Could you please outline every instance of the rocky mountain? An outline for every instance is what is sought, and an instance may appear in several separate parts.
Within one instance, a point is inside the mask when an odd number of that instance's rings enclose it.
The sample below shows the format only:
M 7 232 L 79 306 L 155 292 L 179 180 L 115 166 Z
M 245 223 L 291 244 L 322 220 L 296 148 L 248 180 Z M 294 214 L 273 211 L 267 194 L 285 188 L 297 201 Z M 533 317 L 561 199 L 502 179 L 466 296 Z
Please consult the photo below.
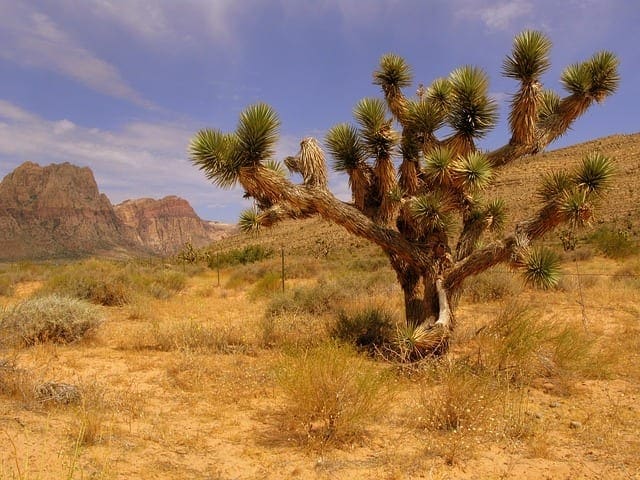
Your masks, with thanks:
M 122 223 L 131 229 L 135 242 L 150 250 L 160 254 L 171 254 L 188 242 L 196 246 L 203 246 L 219 239 L 235 230 L 234 226 L 213 222 L 202 221 L 187 201 L 176 196 L 168 196 L 158 200 L 147 198 L 128 200 L 115 206 L 115 211 Z
M 167 197 L 161 200 L 144 199 L 128 201 L 114 207 L 106 196 L 100 193 L 92 172 L 88 167 L 81 168 L 68 163 L 54 164 L 44 167 L 27 161 L 5 177 L 0 184 L 0 260 L 11 260 L 29 258 L 45 258 L 106 253 L 152 253 L 165 255 L 175 253 L 188 241 L 197 246 L 202 246 L 218 239 L 233 228 L 229 226 L 201 220 L 186 201 L 177 197 Z

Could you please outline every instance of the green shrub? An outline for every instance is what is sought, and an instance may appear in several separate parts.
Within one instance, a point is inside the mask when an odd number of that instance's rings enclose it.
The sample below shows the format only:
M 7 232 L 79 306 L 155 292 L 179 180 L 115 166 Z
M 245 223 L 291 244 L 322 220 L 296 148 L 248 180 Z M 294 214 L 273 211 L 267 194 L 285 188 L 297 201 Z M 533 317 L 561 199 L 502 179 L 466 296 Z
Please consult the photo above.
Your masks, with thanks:
M 393 330 L 393 324 L 392 315 L 387 311 L 378 307 L 369 307 L 362 311 L 351 314 L 344 312 L 340 312 L 337 319 L 330 332 L 332 337 L 355 346 L 371 350 L 375 347 L 388 342 L 391 337 Z
M 210 268 L 219 268 L 237 265 L 244 265 L 271 258 L 274 254 L 274 250 L 258 245 L 249 245 L 240 249 L 236 249 L 225 252 L 217 253 L 212 253 L 209 255 L 208 264 Z
M 345 440 L 362 432 L 367 423 L 387 407 L 390 391 L 388 377 L 380 372 L 376 366 L 360 356 L 351 348 L 330 343 L 307 350 L 300 351 L 288 356 L 282 361 L 277 370 L 277 380 L 287 399 L 287 403 L 283 410 L 283 418 L 288 422 L 286 426 L 298 432 L 303 441 L 317 441 L 324 442 Z
M 0 313 L 0 329 L 3 333 L 4 341 L 11 345 L 31 345 L 48 342 L 57 343 L 69 343 L 74 342 L 93 333 L 102 320 L 102 314 L 98 308 L 84 301 L 55 295 L 26 300 Z
M 589 236 L 588 240 L 605 256 L 616 259 L 625 258 L 638 253 L 639 249 L 637 244 L 627 230 L 616 230 L 603 226 L 598 229 Z
M 136 290 L 133 286 L 131 281 L 115 263 L 93 260 L 83 262 L 69 265 L 49 277 L 41 289 L 43 293 L 56 293 L 89 301 L 96 304 L 107 306 L 119 306 L 127 304 Z

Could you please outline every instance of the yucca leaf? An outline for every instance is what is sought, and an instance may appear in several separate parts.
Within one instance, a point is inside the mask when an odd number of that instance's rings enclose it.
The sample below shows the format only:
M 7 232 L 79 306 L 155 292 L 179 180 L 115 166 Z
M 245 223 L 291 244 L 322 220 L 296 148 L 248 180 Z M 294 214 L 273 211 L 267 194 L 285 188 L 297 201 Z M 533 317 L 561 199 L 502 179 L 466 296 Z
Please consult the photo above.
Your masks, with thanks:
M 560 210 L 570 224 L 576 227 L 580 227 L 588 223 L 592 216 L 592 207 L 588 200 L 586 191 L 575 190 L 575 191 L 567 192 L 561 197 L 559 207 Z
M 241 113 L 239 123 L 236 130 L 240 159 L 242 166 L 247 166 L 254 165 L 268 159 L 274 152 L 274 147 L 278 138 L 278 131 L 280 124 L 278 117 L 274 110 L 269 105 L 262 103 L 258 103 L 248 107 Z
M 464 66 L 453 71 L 448 79 L 452 89 L 452 99 L 448 117 L 449 122 L 456 132 L 472 137 L 481 138 L 487 134 L 495 125 L 497 121 L 498 107 L 496 101 L 488 97 L 488 77 L 482 69 L 470 66 Z
M 423 169 L 424 173 L 430 181 L 438 185 L 450 185 L 452 181 L 454 173 L 454 159 L 451 151 L 443 147 L 435 149 L 426 156 L 425 157 L 425 165 Z
M 602 51 L 595 54 L 588 62 L 588 66 L 591 76 L 591 95 L 599 102 L 616 91 L 620 81 L 620 77 L 618 71 L 619 61 L 614 53 L 606 51 Z
M 273 159 L 269 159 L 264 162 L 265 167 L 283 177 L 286 177 L 287 173 L 286 168 L 285 170 L 285 165 L 278 161 Z
M 555 172 L 547 173 L 543 175 L 541 184 L 536 194 L 538 198 L 545 202 L 553 201 L 572 189 L 574 185 L 574 183 L 570 175 L 564 171 L 557 171 Z
M 392 121 L 386 117 L 386 105 L 382 100 L 374 98 L 364 98 L 356 106 L 354 110 L 354 115 L 356 119 L 361 126 L 361 136 L 368 152 L 370 156 L 377 158 L 391 156 L 392 151 L 398 140 L 397 134 L 392 130 L 391 125 Z
M 375 98 L 364 98 L 358 102 L 358 103 L 354 109 L 354 116 L 360 125 L 362 130 L 365 131 L 374 132 L 384 128 L 388 121 L 386 117 L 387 110 L 385 104 L 381 99 Z
M 452 86 L 450 82 L 447 78 L 437 78 L 426 90 L 424 99 L 430 104 L 444 113 L 448 111 L 452 101 Z
M 425 100 L 410 101 L 407 106 L 407 125 L 410 129 L 423 135 L 431 134 L 443 126 L 445 115 L 442 109 L 438 107 L 433 103 Z
M 560 260 L 559 256 L 553 250 L 543 248 L 532 249 L 527 252 L 522 259 L 522 264 L 523 274 L 526 282 L 545 289 L 551 288 L 557 285 L 561 275 Z
M 485 217 L 489 223 L 489 229 L 492 231 L 497 232 L 501 231 L 504 227 L 506 220 L 506 205 L 503 199 L 494 199 L 488 204 L 486 208 Z
M 576 182 L 580 188 L 588 193 L 601 193 L 610 182 L 614 172 L 614 168 L 610 158 L 598 152 L 592 152 L 585 157 L 577 169 L 575 175 Z
M 415 223 L 426 232 L 442 231 L 446 230 L 451 226 L 452 220 L 450 213 L 453 207 L 447 198 L 437 193 L 431 193 L 421 195 L 412 199 L 409 208 L 410 215 Z
M 189 151 L 192 163 L 205 173 L 206 177 L 217 185 L 222 188 L 230 188 L 236 185 L 239 166 L 237 151 L 237 140 L 234 134 L 224 134 L 218 130 L 208 129 L 203 129 L 198 132 L 191 141 L 189 147 Z
M 261 227 L 259 217 L 259 212 L 254 208 L 249 208 L 251 209 L 246 209 L 241 212 L 238 224 L 240 231 L 244 233 L 251 233 L 256 234 L 260 231 Z
M 477 152 L 472 152 L 471 154 L 457 160 L 454 165 L 453 169 L 456 179 L 460 181 L 466 190 L 470 192 L 476 192 L 485 189 L 489 184 L 493 177 L 493 172 L 491 163 L 484 154 Z
M 360 139 L 358 131 L 355 127 L 346 123 L 342 123 L 331 128 L 326 135 L 326 145 L 334 160 L 333 166 L 334 170 L 340 172 L 354 170 L 365 158 L 365 148 Z
M 515 37 L 511 55 L 507 57 L 503 63 L 503 74 L 508 77 L 518 79 L 524 82 L 530 82 L 538 79 L 540 75 L 547 71 L 550 66 L 549 53 L 551 46 L 551 42 L 542 32 L 529 30 L 519 34 Z
M 588 95 L 591 87 L 591 74 L 589 64 L 585 62 L 583 63 L 578 63 L 570 65 L 561 73 L 561 81 L 565 89 L 572 94 L 581 95 Z
M 385 93 L 391 90 L 396 90 L 411 85 L 412 79 L 412 74 L 411 69 L 407 62 L 400 56 L 396 54 L 390 53 L 382 56 L 380 61 L 379 68 L 373 73 L 373 83 L 382 87 Z
M 558 94 L 551 90 L 543 90 L 540 96 L 540 102 L 538 106 L 538 120 L 541 122 L 545 122 L 554 115 L 558 114 L 560 103 L 560 98 Z

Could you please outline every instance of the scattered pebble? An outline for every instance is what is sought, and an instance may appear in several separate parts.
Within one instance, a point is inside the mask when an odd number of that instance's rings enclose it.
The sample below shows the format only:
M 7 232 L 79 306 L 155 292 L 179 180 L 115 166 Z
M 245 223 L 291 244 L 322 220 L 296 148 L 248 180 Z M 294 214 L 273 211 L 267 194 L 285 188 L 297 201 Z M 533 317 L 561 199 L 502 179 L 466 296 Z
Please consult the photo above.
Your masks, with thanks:
M 581 429 L 582 427 L 582 423 L 578 421 L 571 421 L 569 425 L 570 428 L 575 429 Z
M 554 408 L 556 408 L 560 406 L 560 403 L 556 401 L 549 403 L 549 407 Z

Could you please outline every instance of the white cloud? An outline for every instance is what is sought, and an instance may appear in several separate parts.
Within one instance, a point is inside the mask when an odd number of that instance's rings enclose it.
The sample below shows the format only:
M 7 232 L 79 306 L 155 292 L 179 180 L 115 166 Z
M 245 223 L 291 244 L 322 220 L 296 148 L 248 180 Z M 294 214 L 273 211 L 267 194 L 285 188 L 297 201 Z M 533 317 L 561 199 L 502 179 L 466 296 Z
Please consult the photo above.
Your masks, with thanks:
M 469 20 L 480 19 L 489 30 L 509 30 L 518 21 L 525 17 L 529 16 L 533 11 L 533 5 L 530 1 L 523 0 L 488 2 L 485 0 L 461 0 L 453 3 L 456 16 Z
M 12 0 L 0 0 L 1 13 L 0 18 L 0 57 L 27 67 L 43 68 L 67 76 L 92 89 L 110 96 L 127 100 L 146 108 L 154 108 L 152 104 L 146 100 L 126 82 L 116 67 L 94 55 L 60 27 L 48 16 L 30 7 L 24 2 L 16 2 Z
M 232 46 L 236 39 L 232 34 L 234 14 L 243 11 L 248 11 L 255 2 L 247 0 L 240 1 L 232 0 L 152 0 L 58 0 L 58 3 L 67 8 L 68 13 L 85 16 L 90 15 L 102 23 L 107 22 L 120 27 L 132 35 L 154 47 L 165 49 L 189 45 L 197 39 L 207 39 L 222 43 L 227 47 Z

